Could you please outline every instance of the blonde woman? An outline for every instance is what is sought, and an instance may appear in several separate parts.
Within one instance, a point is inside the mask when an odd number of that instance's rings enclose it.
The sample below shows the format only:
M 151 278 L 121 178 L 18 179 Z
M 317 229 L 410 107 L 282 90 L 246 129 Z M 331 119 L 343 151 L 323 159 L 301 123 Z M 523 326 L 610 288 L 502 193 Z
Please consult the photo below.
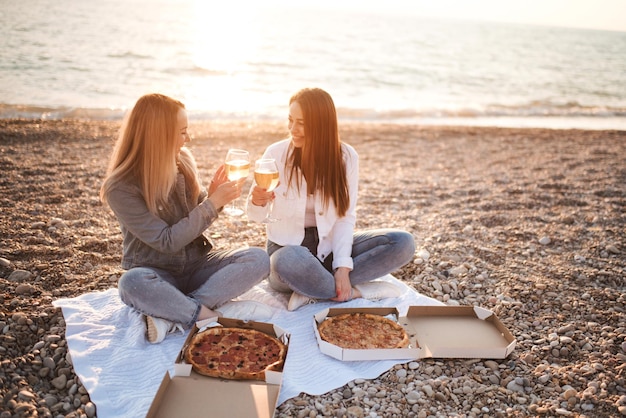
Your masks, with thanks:
M 412 259 L 415 249 L 413 236 L 403 230 L 381 229 L 355 232 L 359 161 L 357 151 L 339 139 L 337 116 L 333 100 L 327 92 L 318 88 L 299 90 L 289 101 L 289 125 L 290 137 L 269 146 L 262 157 L 275 159 L 279 169 L 279 185 L 272 193 L 255 185 L 248 196 L 247 210 L 249 219 L 260 222 L 266 215 L 269 207 L 268 202 L 273 199 L 273 217 L 280 220 L 267 225 L 267 247 L 271 262 L 269 282 L 274 289 L 291 293 L 288 309 L 293 310 L 319 299 L 342 302 L 355 298 L 380 299 L 399 296 L 401 291 L 391 283 L 374 280 L 399 268 Z
M 245 319 L 262 319 L 272 313 L 266 306 L 251 301 L 229 302 L 265 278 L 269 271 L 269 258 L 262 248 L 245 248 L 228 251 L 214 251 L 206 229 L 218 218 L 218 210 L 241 195 L 241 182 L 227 181 L 223 166 L 219 166 L 207 191 L 203 188 L 197 174 L 196 162 L 185 144 L 190 141 L 186 109 L 181 102 L 160 94 L 149 94 L 140 98 L 125 120 L 111 157 L 108 172 L 100 192 L 102 201 L 108 204 L 118 219 L 123 237 L 122 267 L 126 270 L 117 284 L 122 302 L 144 314 L 146 321 L 148 342 L 160 343 L 167 334 L 177 329 L 187 329 L 199 320 L 223 315 Z

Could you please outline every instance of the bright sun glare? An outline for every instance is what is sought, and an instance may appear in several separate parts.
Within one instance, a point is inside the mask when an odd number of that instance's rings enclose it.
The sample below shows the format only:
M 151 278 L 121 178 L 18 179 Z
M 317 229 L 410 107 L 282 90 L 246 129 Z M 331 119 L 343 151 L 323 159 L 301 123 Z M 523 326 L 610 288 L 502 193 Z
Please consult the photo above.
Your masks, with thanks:
M 192 60 L 197 72 L 184 82 L 187 100 L 191 107 L 198 103 L 203 108 L 223 109 L 236 106 L 242 99 L 240 78 L 246 76 L 246 64 L 256 54 L 256 46 L 255 5 L 254 1 L 237 1 L 219 2 L 195 0 L 192 19 Z M 198 77 L 202 72 L 206 75 Z
M 194 62 L 198 67 L 211 71 L 229 73 L 237 70 L 251 55 L 255 50 L 254 21 L 254 15 L 253 2 L 222 2 L 218 3 L 196 0 L 194 18 L 195 45 L 194 52 Z

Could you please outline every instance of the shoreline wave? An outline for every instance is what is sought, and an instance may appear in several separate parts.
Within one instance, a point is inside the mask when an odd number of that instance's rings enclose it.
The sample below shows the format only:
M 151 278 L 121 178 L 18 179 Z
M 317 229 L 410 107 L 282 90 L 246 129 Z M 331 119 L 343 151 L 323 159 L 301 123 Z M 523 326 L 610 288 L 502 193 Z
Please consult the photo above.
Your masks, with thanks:
M 462 109 L 458 110 L 442 109 L 416 110 L 411 109 L 397 110 L 355 109 L 338 108 L 340 121 L 351 122 L 401 124 L 418 125 L 487 126 L 527 128 L 578 129 L 601 130 L 626 130 L 626 109 L 602 107 L 586 107 L 574 103 L 567 107 L 563 106 L 543 107 L 539 106 L 531 107 L 492 106 L 486 109 Z M 122 120 L 127 110 L 122 108 L 107 108 L 57 107 L 0 104 L 0 119 L 31 119 L 54 120 L 70 119 L 87 120 L 107 120 L 111 121 Z M 194 120 L 219 120 L 273 122 L 285 120 L 283 112 L 245 112 L 211 111 L 189 109 L 189 119 Z

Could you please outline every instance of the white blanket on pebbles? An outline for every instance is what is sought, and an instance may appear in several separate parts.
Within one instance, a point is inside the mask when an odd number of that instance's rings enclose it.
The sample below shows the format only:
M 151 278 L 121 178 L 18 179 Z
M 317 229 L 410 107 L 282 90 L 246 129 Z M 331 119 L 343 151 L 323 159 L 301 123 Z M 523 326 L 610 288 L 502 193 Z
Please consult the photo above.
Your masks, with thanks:
M 66 324 L 66 338 L 74 369 L 97 408 L 98 417 L 144 417 L 166 371 L 173 373 L 173 364 L 186 336 L 179 333 L 168 336 L 161 344 L 152 345 L 145 341 L 145 324 L 140 314 L 124 305 L 120 300 L 117 288 L 89 293 L 73 298 L 54 300 L 53 305 L 62 309 Z M 405 290 L 400 297 L 376 302 L 358 299 L 343 303 L 322 302 L 304 306 L 293 313 L 286 310 L 287 296 L 271 291 L 264 282 L 243 295 L 240 299 L 252 299 L 265 303 L 274 308 L 273 317 L 267 321 L 276 324 L 291 334 L 289 351 L 283 373 L 283 381 L 279 397 L 279 404 L 302 393 L 320 395 L 344 385 L 357 378 L 373 379 L 404 360 L 343 362 L 322 354 L 318 348 L 312 327 L 314 314 L 328 307 L 350 307 L 395 306 L 403 316 L 410 305 L 442 305 L 439 301 L 419 294 L 392 276 L 388 275 L 381 279 L 392 282 Z

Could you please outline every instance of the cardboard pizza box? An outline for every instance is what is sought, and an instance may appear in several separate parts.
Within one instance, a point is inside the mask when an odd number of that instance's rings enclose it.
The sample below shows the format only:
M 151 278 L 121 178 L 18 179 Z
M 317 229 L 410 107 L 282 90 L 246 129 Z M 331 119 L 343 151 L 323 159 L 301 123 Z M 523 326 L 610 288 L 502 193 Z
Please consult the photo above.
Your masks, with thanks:
M 343 361 L 438 358 L 469 358 L 504 359 L 514 350 L 516 343 L 515 338 L 493 312 L 485 308 L 468 306 L 410 306 L 405 317 L 400 317 L 396 308 L 329 308 L 317 313 L 314 317 L 313 325 L 320 350 L 325 354 Z M 357 312 L 393 317 L 408 333 L 410 340 L 409 348 L 385 349 L 345 349 L 321 340 L 317 327 L 325 318 L 345 313 L 354 313 Z
M 192 366 L 184 361 L 184 351 L 195 334 L 206 326 L 219 326 L 255 329 L 282 340 L 288 347 L 290 335 L 275 324 L 226 318 L 212 318 L 208 320 L 198 322 L 190 332 L 175 361 L 173 374 L 166 372 L 147 414 L 146 418 L 208 417 L 223 418 L 242 417 L 273 418 L 276 409 L 282 378 L 282 371 L 267 371 L 265 381 L 247 380 L 234 380 L 214 378 L 201 375 L 192 370 Z

